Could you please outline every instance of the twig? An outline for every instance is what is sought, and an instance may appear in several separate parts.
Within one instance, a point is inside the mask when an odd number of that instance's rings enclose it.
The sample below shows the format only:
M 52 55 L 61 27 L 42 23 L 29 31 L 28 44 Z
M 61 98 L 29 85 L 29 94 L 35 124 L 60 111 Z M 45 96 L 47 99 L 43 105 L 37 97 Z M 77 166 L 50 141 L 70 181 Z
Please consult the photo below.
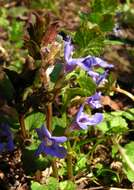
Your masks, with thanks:
M 116 87 L 112 87 L 112 90 L 126 95 L 127 96 L 132 100 L 134 101 L 134 95 L 127 91 L 126 90 L 122 89 L 118 86 Z
M 120 188 L 112 187 L 107 190 L 134 190 L 132 189 Z
M 13 2 L 5 4 L 4 6 L 5 8 L 9 8 L 14 7 L 17 3 L 18 2 L 14 1 Z
M 24 114 L 19 114 L 19 121 L 21 129 L 21 133 L 24 141 L 27 137 L 27 134 L 25 126 L 24 118 Z
M 73 173 L 73 169 L 72 165 L 73 167 L 72 162 L 72 155 L 73 154 L 69 153 L 67 155 L 67 171 L 68 179 L 72 181 L 74 181 Z M 69 141 L 68 143 L 70 143 Z
M 46 120 L 47 128 L 51 133 L 52 130 L 51 126 L 52 118 L 52 103 L 48 103 L 48 105 L 46 107 Z

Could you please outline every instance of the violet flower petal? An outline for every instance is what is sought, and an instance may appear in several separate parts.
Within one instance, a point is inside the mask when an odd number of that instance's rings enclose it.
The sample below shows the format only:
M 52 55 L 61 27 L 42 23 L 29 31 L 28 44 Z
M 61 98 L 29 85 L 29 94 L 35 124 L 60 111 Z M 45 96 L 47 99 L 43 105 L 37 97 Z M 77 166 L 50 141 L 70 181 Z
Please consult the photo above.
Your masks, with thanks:
M 9 151 L 13 151 L 14 149 L 14 144 L 12 139 L 11 136 L 8 140 L 7 144 L 6 145 L 7 150 Z
M 34 156 L 38 157 L 40 154 L 44 152 L 44 146 L 45 148 L 44 143 L 41 143 L 36 151 L 35 150 Z
M 60 146 L 56 143 L 55 143 L 51 146 L 45 146 L 44 151 L 45 153 L 50 155 L 53 156 L 60 158 L 64 158 L 66 156 L 67 152 L 65 148 Z
M 64 44 L 64 57 L 66 62 L 68 62 L 71 56 L 71 54 L 73 50 L 73 45 L 71 44 L 71 40 L 67 41 L 65 41 Z
M 53 140 L 57 143 L 63 143 L 68 140 L 67 139 L 65 136 L 63 136 L 57 137 L 53 136 L 49 139 Z
M 97 82 L 97 80 L 99 77 L 100 76 L 99 73 L 95 72 L 96 71 L 89 70 L 88 73 L 89 77 L 90 75 L 96 84 Z
M 49 137 L 47 138 L 51 138 L 51 134 L 50 133 L 44 125 L 43 124 L 41 128 L 37 128 L 35 129 L 41 141 L 42 139 L 43 141 L 44 136 Z
M 87 129 L 89 125 L 90 126 L 93 125 L 97 125 L 99 123 L 103 120 L 103 115 L 101 113 L 97 113 L 92 116 L 91 117 L 83 112 L 83 107 L 84 109 L 83 104 L 80 108 L 78 113 L 77 114 L 76 118 L 76 122 L 79 126 L 79 127 L 83 129 Z
M 99 76 L 97 80 L 96 81 L 97 86 L 98 85 L 105 80 L 108 75 L 108 71 L 109 72 L 107 69 L 105 72 L 104 70 L 104 73 L 100 75 Z
M 101 92 L 96 92 L 95 94 L 88 98 L 86 102 L 92 107 L 90 108 L 96 109 L 101 108 L 99 107 L 103 107 L 102 106 L 100 102 L 101 96 Z
M 42 125 L 41 130 L 43 135 L 49 138 L 51 138 L 51 134 L 48 130 L 44 125 Z
M 77 122 L 80 127 L 80 128 L 85 129 L 89 128 L 87 127 L 89 126 L 96 125 L 100 123 L 103 119 L 103 115 L 101 113 L 97 113 L 95 114 L 91 117 L 90 118 L 87 114 L 83 114 L 79 119 L 78 121 L 77 119 Z
M 100 66 L 104 68 L 113 68 L 114 67 L 113 64 L 109 64 L 105 61 L 100 58 L 96 57 L 94 57 L 96 61 L 97 62 L 93 65 L 96 66 Z
M 6 123 L 2 123 L 0 126 L 0 137 L 5 137 L 6 139 L 6 143 L 3 139 L 2 142 L 0 144 L 0 152 L 3 151 L 7 150 L 8 151 L 13 151 L 14 147 L 14 145 L 11 131 L 10 130 L 10 126 Z

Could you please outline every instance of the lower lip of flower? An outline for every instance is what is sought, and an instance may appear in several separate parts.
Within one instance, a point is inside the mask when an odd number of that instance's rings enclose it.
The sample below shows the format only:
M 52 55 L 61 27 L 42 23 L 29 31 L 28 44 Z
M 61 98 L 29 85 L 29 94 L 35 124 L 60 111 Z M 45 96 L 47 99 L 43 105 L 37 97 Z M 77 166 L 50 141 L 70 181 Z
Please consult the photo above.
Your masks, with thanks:
M 82 118 L 78 121 L 84 123 L 86 122 L 86 119 L 84 118 Z
M 53 143 L 52 140 L 51 140 L 47 138 L 45 138 L 46 146 L 52 146 Z

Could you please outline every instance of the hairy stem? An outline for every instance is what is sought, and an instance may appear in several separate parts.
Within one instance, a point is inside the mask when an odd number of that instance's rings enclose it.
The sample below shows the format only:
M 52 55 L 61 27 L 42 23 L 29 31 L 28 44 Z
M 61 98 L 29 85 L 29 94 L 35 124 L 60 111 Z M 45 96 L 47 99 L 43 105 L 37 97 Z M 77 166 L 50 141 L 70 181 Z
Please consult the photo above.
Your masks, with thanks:
M 113 87 L 112 90 L 123 94 L 127 96 L 134 101 L 134 95 L 127 91 L 123 89 L 122 90 L 119 86 L 117 87 Z
M 69 140 L 67 143 L 68 154 L 67 155 L 67 175 L 69 180 L 73 181 L 74 179 L 73 175 L 73 171 L 72 158 L 72 150 Z
M 51 127 L 52 121 L 52 103 L 50 103 L 47 105 L 46 112 L 46 122 L 47 128 L 51 133 L 52 129 L 52 125 Z M 57 159 L 53 158 L 52 163 L 53 176 L 58 179 L 58 170 L 56 160 Z
M 46 107 L 46 122 L 47 128 L 51 133 L 52 129 L 51 125 L 52 119 L 52 103 L 49 103 Z
M 19 121 L 21 129 L 21 133 L 24 141 L 27 137 L 27 134 L 25 126 L 24 118 L 24 114 L 19 114 Z

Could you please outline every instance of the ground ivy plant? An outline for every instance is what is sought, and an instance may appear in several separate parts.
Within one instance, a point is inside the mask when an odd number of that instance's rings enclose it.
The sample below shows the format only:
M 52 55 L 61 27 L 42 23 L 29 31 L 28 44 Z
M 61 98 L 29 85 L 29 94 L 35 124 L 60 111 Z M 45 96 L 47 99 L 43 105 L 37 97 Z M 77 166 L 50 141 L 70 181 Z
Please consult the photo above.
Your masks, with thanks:
M 117 160 L 122 162 L 124 172 L 130 181 L 134 181 L 134 156 L 132 152 L 133 140 L 123 147 L 120 144 L 122 138 L 129 130 L 127 120 L 133 121 L 133 110 L 107 113 L 103 108 L 101 99 L 105 94 L 109 95 L 115 91 L 126 95 L 134 101 L 133 95 L 117 86 L 115 81 L 112 76 L 114 69 L 114 65 L 102 59 L 100 55 L 105 45 L 107 38 L 107 32 L 113 29 L 114 21 L 113 17 L 117 7 L 117 1 L 94 0 L 91 6 L 92 10 L 92 14 L 80 14 L 81 22 L 77 32 L 72 33 L 68 33 L 61 32 L 57 21 L 50 23 L 48 17 L 42 17 L 36 12 L 30 13 L 24 37 L 24 43 L 27 50 L 27 56 L 20 72 L 5 64 L 0 65 L 1 73 L 0 85 L 1 91 L 2 103 L 10 109 L 10 114 L 4 113 L 0 119 L 0 153 L 3 154 L 7 151 L 13 151 L 15 147 L 21 145 L 24 162 L 26 166 L 30 165 L 29 175 L 33 175 L 38 170 L 42 170 L 51 166 L 52 170 L 51 177 L 46 180 L 46 185 L 41 184 L 36 181 L 31 181 L 31 189 L 76 189 L 75 180 L 77 175 L 81 170 L 87 172 L 87 160 L 92 160 L 96 147 L 107 140 L 111 139 L 111 153 Z M 104 165 L 97 164 L 95 169 L 91 173 L 91 178 L 101 176 L 105 173 L 111 172 L 112 180 L 120 181 L 120 176 Z M 19 48 L 23 45 L 16 42 L 19 38 L 18 32 L 23 25 L 13 22 L 14 30 L 11 29 L 9 37 Z M 92 141 L 94 142 L 94 147 L 85 154 L 82 147 Z M 88 137 L 93 130 L 98 130 L 101 134 L 99 139 L 94 139 Z M 28 156 L 33 163 L 26 163 Z M 5 19 L 5 13 L 2 11 L 3 19 Z M 16 138 L 20 131 L 20 139 Z M 9 24 L 4 22 L 4 26 Z

